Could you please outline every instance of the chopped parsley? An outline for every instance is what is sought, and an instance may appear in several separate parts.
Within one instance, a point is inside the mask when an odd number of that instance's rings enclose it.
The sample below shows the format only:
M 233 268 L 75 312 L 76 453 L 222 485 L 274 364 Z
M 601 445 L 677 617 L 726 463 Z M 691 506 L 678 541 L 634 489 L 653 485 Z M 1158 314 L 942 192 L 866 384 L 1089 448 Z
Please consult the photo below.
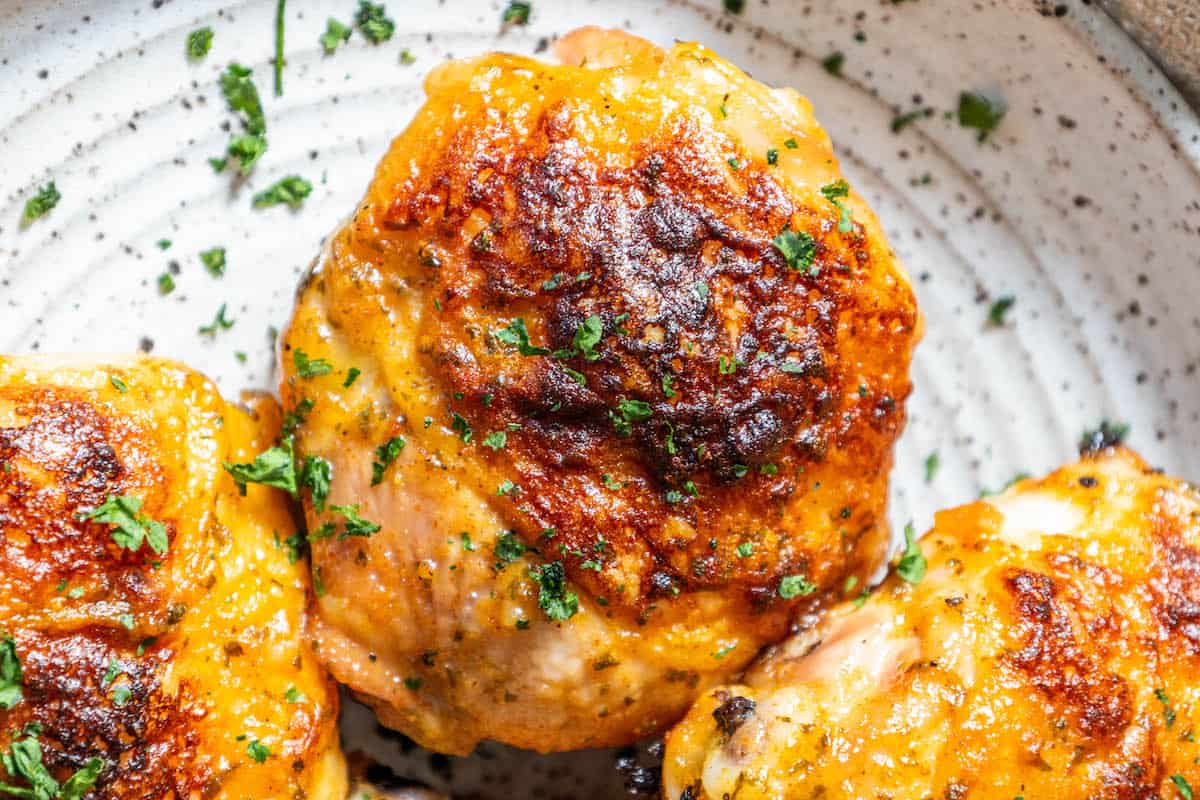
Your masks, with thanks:
M 343 532 L 339 537 L 339 541 L 351 537 L 368 537 L 382 529 L 380 525 L 364 519 L 359 515 L 359 504 L 338 506 L 334 505 L 330 506 L 331 510 L 344 517 Z
M 924 116 L 928 116 L 932 110 L 927 108 L 920 108 L 903 114 L 899 114 L 893 118 L 890 124 L 891 131 L 894 133 L 899 133 L 906 127 Z
M 553 275 L 553 276 L 542 283 L 541 288 L 544 291 L 552 291 L 558 287 L 565 276 L 560 272 Z
M 267 143 L 265 137 L 265 117 L 259 96 L 252 78 L 252 69 L 233 62 L 220 76 L 219 82 L 230 110 L 243 114 L 244 134 L 232 138 L 227 148 L 227 159 L 212 159 L 214 169 L 222 171 L 230 158 L 237 160 L 239 172 L 246 176 L 266 149 Z
M 91 758 L 60 785 L 44 765 L 42 752 L 37 736 L 42 727 L 36 723 L 29 723 L 24 728 L 24 738 L 12 742 L 8 752 L 0 754 L 0 762 L 11 777 L 29 783 L 29 788 L 0 783 L 0 793 L 30 800 L 80 800 L 92 790 L 104 766 L 103 760 L 97 757 Z
M 25 204 L 22 216 L 22 224 L 27 225 L 49 213 L 61 200 L 61 195 L 56 187 L 55 182 L 51 180 L 39 189 Z
M 285 702 L 289 704 L 294 704 L 306 701 L 306 696 L 293 685 L 290 685 L 284 695 Z
M 374 486 L 382 483 L 387 468 L 393 463 L 407 443 L 403 437 L 397 436 L 392 438 L 375 449 L 376 458 L 372 464 L 372 476 L 371 485 Z
M 605 487 L 611 490 L 618 490 L 624 488 L 625 483 L 615 480 L 609 473 L 604 473 L 602 476 L 602 481 Z
M 523 356 L 539 356 L 551 353 L 548 349 L 532 346 L 524 319 L 518 317 L 510 321 L 509 325 L 496 333 L 496 338 L 503 343 L 517 348 L 519 353 Z
M 643 421 L 650 418 L 652 414 L 652 407 L 644 401 L 621 398 L 618 402 L 616 410 L 608 413 L 618 435 L 622 437 L 630 436 L 632 432 L 632 427 L 631 423 Z
M 319 42 L 326 55 L 331 55 L 336 51 L 339 45 L 349 40 L 352 32 L 351 28 L 332 18 L 328 18 L 325 32 L 319 38 Z
M 601 318 L 597 315 L 592 315 L 578 326 L 574 335 L 572 343 L 572 348 L 590 362 L 600 359 L 600 354 L 595 352 L 594 348 L 601 340 L 603 333 L 603 326 Z
M 279 180 L 264 190 L 254 195 L 252 202 L 253 207 L 261 208 L 285 204 L 294 209 L 299 208 L 312 191 L 313 187 L 310 181 L 296 175 L 289 175 Z
M 22 686 L 23 676 L 21 664 L 16 650 L 14 638 L 6 634 L 0 641 L 0 710 L 6 710 L 11 709 L 23 699 Z
M 805 232 L 791 230 L 789 226 L 785 226 L 781 231 L 771 242 L 783 257 L 789 268 L 809 274 L 813 272 L 816 244 L 812 236 Z
M 957 113 L 957 119 L 960 126 L 977 130 L 977 140 L 982 143 L 987 137 L 1000 123 L 1007 111 L 1007 106 L 1003 99 L 994 99 L 979 93 L 971 92 L 961 92 L 959 98 Z
M 566 588 L 565 570 L 561 561 L 555 561 L 540 566 L 531 568 L 530 575 L 539 586 L 538 605 L 552 621 L 567 621 L 578 612 L 579 605 L 578 596 Z
M 520 487 L 512 481 L 508 479 L 504 479 L 497 487 L 497 496 L 506 496 L 515 495 L 520 492 Z
M 776 165 L 778 160 L 778 150 L 774 148 L 769 148 L 766 152 L 766 160 L 769 165 Z
M 502 430 L 489 433 L 482 441 L 483 445 L 497 451 L 505 447 L 507 440 L 507 433 Z
M 817 586 L 811 582 L 802 574 L 784 576 L 781 580 L 778 589 L 779 596 L 785 600 L 794 598 L 798 596 L 806 596 L 813 593 L 817 590 Z
M 294 445 L 291 436 L 285 436 L 280 444 L 257 455 L 253 462 L 240 464 L 226 462 L 222 465 L 233 478 L 240 491 L 244 496 L 247 483 L 255 483 L 284 490 L 294 497 L 298 495 L 298 487 L 294 456 Z
M 350 388 L 361 374 L 361 370 L 356 367 L 350 367 L 347 372 L 347 376 L 343 383 L 343 388 Z
M 420 689 L 423 684 L 423 680 L 419 677 L 405 677 L 403 680 L 405 687 L 412 691 L 416 691 Z
M 745 0 L 723 0 L 723 7 L 725 11 L 734 14 L 740 14 L 744 10 Z
M 673 387 L 674 375 L 668 372 L 663 374 L 661 380 L 661 384 L 664 395 L 668 398 L 674 398 L 677 394 Z
M 246 752 L 249 757 L 255 762 L 260 764 L 265 762 L 271 755 L 269 748 L 259 740 L 255 739 L 248 744 Z
M 214 247 L 199 253 L 199 258 L 209 273 L 214 277 L 222 277 L 225 273 L 227 264 L 226 257 L 226 249 L 223 247 Z
M 293 353 L 293 362 L 300 377 L 307 379 L 327 375 L 333 371 L 333 366 L 329 361 L 323 358 L 310 359 L 302 349 L 295 349 Z
M 842 77 L 842 71 L 845 59 L 844 53 L 840 51 L 835 51 L 822 60 L 821 64 L 827 73 L 835 77 Z
M 198 333 L 207 336 L 214 337 L 219 330 L 227 330 L 233 327 L 235 320 L 230 320 L 226 318 L 226 304 L 222 304 L 218 310 L 212 322 L 208 325 L 198 328 Z
M 1163 715 L 1166 729 L 1172 728 L 1176 720 L 1176 712 L 1172 705 L 1169 697 L 1164 689 L 1160 688 L 1156 688 L 1153 693 L 1157 699 L 1163 706 Z
M 1176 787 L 1180 796 L 1185 800 L 1193 800 L 1193 790 L 1186 778 L 1180 774 L 1173 774 L 1169 777 Z
M 713 653 L 712 657 L 718 660 L 722 659 L 727 655 L 737 649 L 737 644 L 722 647 Z
M 164 251 L 169 249 L 172 245 L 172 241 L 164 238 L 157 241 L 156 245 L 160 250 Z
M 914 526 L 910 523 L 905 526 L 904 532 L 905 540 L 905 549 L 896 567 L 896 572 L 902 580 L 913 585 L 918 584 L 924 576 L 927 568 L 927 562 L 916 539 Z
M 323 511 L 329 494 L 332 477 L 332 466 L 329 461 L 319 456 L 309 456 L 305 460 L 298 476 L 298 485 L 309 488 L 314 507 L 318 511 Z
M 285 61 L 284 57 L 285 7 L 286 0 L 277 0 L 276 8 L 275 25 L 274 80 L 274 94 L 277 98 L 283 95 L 283 87 L 282 78 Z
M 940 466 L 940 459 L 938 451 L 933 451 L 924 459 L 924 479 L 926 484 L 930 484 L 935 477 Z
M 735 373 L 739 363 L 736 357 L 731 358 L 723 355 L 718 358 L 718 372 L 722 375 L 730 375 Z
M 304 421 L 315 405 L 315 401 L 309 398 L 302 398 L 294 408 L 284 414 L 282 425 L 282 430 L 285 436 L 293 433 Z
M 494 569 L 499 572 L 521 557 L 527 549 L 513 531 L 503 531 L 493 546 L 493 553 L 496 558 Z
M 794 149 L 798 148 L 798 142 L 793 138 L 789 138 L 784 141 L 784 146 L 788 149 Z
M 128 393 L 129 387 L 124 381 L 115 375 L 109 375 L 109 383 L 120 393 L 123 394 Z
M 355 21 L 359 29 L 366 38 L 375 45 L 390 40 L 395 30 L 395 22 L 387 17 L 384 5 L 371 3 L 366 0 L 360 0 L 359 8 L 356 14 Z
M 112 539 L 118 546 L 131 551 L 138 551 L 144 543 L 148 543 L 153 552 L 160 555 L 168 551 L 168 539 L 165 527 L 161 522 L 151 519 L 140 513 L 142 502 L 141 498 L 129 495 L 123 496 L 112 495 L 102 504 L 90 512 L 80 515 L 80 519 L 114 526 L 112 532 Z
M 849 196 L 849 185 L 843 178 L 832 183 L 821 187 L 820 192 L 828 200 L 840 211 L 838 230 L 842 233 L 849 233 L 853 228 L 852 210 L 843 200 Z
M 736 554 L 741 558 L 746 558 L 753 555 L 753 543 L 749 542 L 741 542 L 736 549 Z
M 465 443 L 471 443 L 473 436 L 473 432 L 471 427 L 467 420 L 455 411 L 452 418 L 452 427 L 460 436 L 461 440 Z
M 532 6 L 531 2 L 524 2 L 520 0 L 511 0 L 502 13 L 501 18 L 502 25 L 527 25 L 531 16 Z
M 1012 308 L 1016 301 L 1015 297 L 1011 295 L 1007 295 L 999 298 L 990 305 L 988 313 L 988 323 L 994 327 L 1000 327 L 1004 325 L 1008 311 Z
M 206 26 L 192 31 L 188 35 L 186 41 L 186 50 L 188 58 L 192 60 L 199 60 L 204 58 L 210 51 L 214 35 L 212 28 Z

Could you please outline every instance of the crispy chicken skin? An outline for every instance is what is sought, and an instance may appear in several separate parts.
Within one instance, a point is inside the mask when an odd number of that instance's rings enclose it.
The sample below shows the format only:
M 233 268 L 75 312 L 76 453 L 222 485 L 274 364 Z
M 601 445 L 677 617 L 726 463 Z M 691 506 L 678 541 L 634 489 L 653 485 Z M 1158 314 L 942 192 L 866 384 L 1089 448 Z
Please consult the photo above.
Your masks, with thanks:
M 909 360 L 920 326 L 911 288 L 868 207 L 844 185 L 828 139 L 796 92 L 768 89 L 697 44 L 680 44 L 668 51 L 622 33 L 584 28 L 559 41 L 560 66 L 503 53 L 440 65 L 427 79 L 428 102 L 389 149 L 354 217 L 336 234 L 303 288 L 283 348 L 285 406 L 313 405 L 297 435 L 298 452 L 332 463 L 331 504 L 352 504 L 381 529 L 369 537 L 325 536 L 312 546 L 326 594 L 318 602 L 320 651 L 335 675 L 375 706 L 383 721 L 435 750 L 465 754 L 482 738 L 547 751 L 627 743 L 671 725 L 702 689 L 740 669 L 763 644 L 782 637 L 797 606 L 815 606 L 880 565 L 888 535 L 883 513 L 892 444 L 903 425 Z M 341 521 L 307 504 L 310 530 Z M 381 448 L 397 436 L 406 443 L 393 462 Z M 782 233 L 793 264 L 773 242 Z
M 1200 785 L 1194 729 L 1200 713 L 1200 492 L 1152 470 L 1128 450 L 1111 449 L 992 497 L 937 514 L 934 529 L 919 543 L 928 569 L 915 586 L 894 573 L 860 606 L 844 603 L 813 628 L 768 651 L 737 685 L 708 691 L 668 738 L 663 784 L 668 800 L 846 797 L 918 800 L 925 798 L 1170 798 L 1190 796 L 1179 788 Z
M 126 800 L 224 798 L 342 800 L 348 787 L 336 736 L 337 691 L 301 637 L 309 578 L 283 544 L 297 530 L 290 511 L 277 491 L 252 485 L 242 498 L 221 462 L 247 460 L 272 441 L 281 424 L 276 403 L 261 398 L 249 410 L 227 405 L 206 378 L 170 362 L 143 358 L 96 362 L 0 357 L 0 753 L 26 752 L 34 738 L 41 754 L 33 773 L 0 770 L 0 783 L 24 789 L 42 766 L 65 791 L 29 797 L 82 797 L 64 788 L 76 772 L 99 769 L 87 800 Z M 135 498 L 130 526 L 161 527 L 163 542 L 151 535 L 133 548 L 118 524 L 89 517 L 115 498 Z

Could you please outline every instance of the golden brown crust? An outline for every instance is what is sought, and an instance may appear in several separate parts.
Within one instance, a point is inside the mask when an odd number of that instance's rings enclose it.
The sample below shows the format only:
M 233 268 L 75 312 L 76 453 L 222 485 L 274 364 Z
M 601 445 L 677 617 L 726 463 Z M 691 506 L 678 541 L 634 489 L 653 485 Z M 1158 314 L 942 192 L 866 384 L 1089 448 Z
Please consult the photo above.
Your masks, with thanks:
M 339 530 L 312 546 L 327 592 L 319 602 L 321 653 L 336 674 L 374 702 L 384 720 L 435 749 L 464 753 L 483 737 L 547 751 L 622 743 L 663 730 L 700 688 L 742 667 L 762 644 L 781 635 L 799 605 L 816 606 L 876 569 L 886 547 L 886 477 L 908 390 L 908 360 L 920 330 L 913 294 L 872 213 L 852 190 L 842 199 L 850 220 L 820 189 L 844 185 L 831 145 L 798 94 L 766 88 L 697 44 L 665 50 L 619 32 L 591 30 L 563 38 L 568 67 L 500 53 L 442 65 L 427 80 L 429 100 L 384 157 L 354 218 L 335 234 L 302 291 L 283 343 L 284 406 L 307 409 L 295 435 L 298 453 L 331 462 L 329 508 L 306 505 L 310 528 Z M 772 240 L 784 229 L 811 237 L 812 263 L 789 265 Z M 369 537 L 341 536 L 346 503 L 380 528 Z M 398 436 L 405 446 L 381 465 L 379 450 Z M 542 570 L 566 577 L 546 592 Z
M 172 694 L 164 693 L 161 680 L 175 653 L 157 645 L 138 655 L 137 646 L 111 631 L 91 629 L 69 634 L 54 635 L 16 631 L 16 649 L 25 674 L 24 700 L 8 713 L 0 712 L 7 729 L 22 729 L 29 723 L 39 723 L 46 767 L 62 776 L 83 768 L 92 757 L 100 757 L 106 763 L 93 797 L 97 799 L 186 797 L 205 788 L 214 776 L 211 769 L 196 759 L 200 737 L 195 727 L 195 716 L 204 714 L 203 704 L 196 703 L 188 686 Z M 117 686 L 129 691 L 128 698 L 119 706 L 113 695 Z M 114 661 L 120 671 L 106 682 Z
M 1200 786 L 1195 731 L 1200 722 L 1200 693 L 1194 680 L 1200 661 L 1188 624 L 1196 585 L 1192 577 L 1200 558 L 1200 495 L 1192 487 L 1157 473 L 1128 451 L 1108 449 L 1038 480 L 1024 481 L 1000 496 L 938 514 L 936 526 L 921 543 L 929 570 L 915 586 L 893 574 L 859 610 L 849 605 L 834 609 L 825 621 L 774 650 L 746 674 L 746 685 L 710 691 L 669 737 L 665 774 L 670 799 L 689 789 L 692 800 L 716 800 L 737 783 L 740 800 L 807 798 L 834 784 L 850 796 L 885 796 L 905 800 L 933 797 L 1082 797 L 1127 800 L 1184 796 L 1180 787 Z M 713 715 L 722 697 L 744 696 L 754 708 L 733 733 L 723 732 Z
M 0 357 L 0 648 L 9 636 L 20 667 L 20 696 L 13 707 L 0 710 L 0 753 L 33 733 L 41 748 L 43 766 L 60 782 L 98 758 L 103 766 L 88 800 L 165 800 L 171 798 L 343 799 L 346 785 L 335 740 L 336 692 L 300 637 L 307 586 L 302 565 L 290 564 L 280 542 L 295 532 L 289 508 L 274 491 L 254 487 L 242 498 L 220 463 L 246 460 L 268 444 L 280 427 L 276 406 L 259 402 L 255 414 L 226 404 L 204 378 L 166 361 L 133 359 L 100 364 Z M 142 516 L 163 524 L 167 550 L 158 554 L 144 541 L 136 551 L 117 544 L 112 524 L 83 518 L 117 496 L 138 499 Z M 250 740 L 262 741 L 272 754 L 259 764 L 246 751 Z M 6 774 L 3 781 L 24 787 L 27 776 Z M 290 684 L 303 699 L 285 699 Z

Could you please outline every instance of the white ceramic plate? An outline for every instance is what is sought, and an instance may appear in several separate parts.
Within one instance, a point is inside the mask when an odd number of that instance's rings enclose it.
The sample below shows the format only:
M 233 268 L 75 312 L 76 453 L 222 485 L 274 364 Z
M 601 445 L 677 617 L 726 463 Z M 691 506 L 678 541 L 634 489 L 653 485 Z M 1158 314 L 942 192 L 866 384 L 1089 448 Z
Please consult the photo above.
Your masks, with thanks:
M 620 26 L 655 40 L 700 39 L 768 83 L 793 85 L 809 96 L 836 143 L 851 181 L 871 200 L 914 277 L 928 329 L 914 366 L 916 388 L 894 475 L 893 520 L 928 525 L 933 509 L 969 499 L 1023 471 L 1040 472 L 1072 456 L 1081 432 L 1107 417 L 1131 425 L 1130 442 L 1155 463 L 1184 476 L 1200 477 L 1200 124 L 1147 58 L 1095 7 L 1071 1 L 1058 16 L 1050 3 L 911 0 L 748 0 L 741 16 L 723 13 L 719 2 L 535 0 L 531 25 L 501 30 L 498 0 L 389 0 L 398 31 L 389 43 L 373 47 L 357 35 L 332 57 L 323 56 L 317 40 L 329 16 L 349 23 L 356 0 L 292 1 L 286 12 L 287 67 L 281 99 L 270 92 L 275 0 L 229 3 L 194 0 L 0 0 L 0 351 L 152 351 L 186 361 L 217 379 L 226 393 L 274 384 L 270 330 L 286 323 L 296 282 L 328 232 L 353 208 L 385 146 L 421 102 L 421 75 L 440 60 L 497 48 L 534 53 L 546 39 L 582 23 Z M 618 791 L 609 753 L 539 758 L 489 746 L 473 759 L 439 759 L 376 734 L 369 712 L 350 705 L 344 727 L 348 744 L 434 785 L 494 797 L 614 797 Z M 253 66 L 266 109 L 270 148 L 244 186 L 213 174 L 205 159 L 222 151 L 231 119 L 214 80 L 232 59 Z M 943 113 L 954 109 L 961 90 L 1002 94 L 1011 110 L 984 144 Z M 317 188 L 301 210 L 250 210 L 251 194 L 291 172 L 310 178 Z M 18 224 L 25 199 L 50 178 L 63 194 L 59 207 L 24 230 Z M 202 24 L 216 31 L 212 52 L 198 65 L 184 59 L 184 36 Z M 210 278 L 196 254 L 217 244 L 228 248 L 228 274 Z M 224 303 L 235 325 L 210 340 L 196 334 Z M 1016 298 L 1003 327 L 988 326 L 989 305 L 1002 295 Z M 889 127 L 895 114 L 928 106 L 934 112 L 894 134 Z M 176 292 L 160 298 L 155 278 L 177 262 Z M 843 78 L 828 75 L 819 62 L 834 51 L 844 52 Z M 936 450 L 942 467 L 927 483 L 923 463 Z M 411 66 L 400 62 L 403 47 L 417 57 Z

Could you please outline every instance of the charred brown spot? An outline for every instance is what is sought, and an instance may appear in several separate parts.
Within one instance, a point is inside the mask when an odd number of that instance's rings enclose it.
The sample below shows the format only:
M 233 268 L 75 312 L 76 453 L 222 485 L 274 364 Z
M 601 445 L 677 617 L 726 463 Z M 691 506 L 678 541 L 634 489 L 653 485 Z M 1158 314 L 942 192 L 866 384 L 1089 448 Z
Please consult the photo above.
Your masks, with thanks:
M 719 729 L 724 736 L 730 737 L 754 714 L 756 707 L 755 701 L 742 696 L 734 696 L 728 698 L 716 709 L 712 713 Z
M 1185 535 L 1189 528 L 1200 528 L 1200 516 L 1190 521 L 1178 520 L 1159 512 L 1153 520 L 1156 545 L 1150 587 L 1156 598 L 1153 608 L 1160 624 L 1171 640 L 1179 645 L 1185 653 L 1193 656 L 1200 655 L 1200 551 L 1187 543 L 1195 538 L 1195 534 Z
M 1121 676 L 1106 670 L 1089 651 L 1094 649 L 1079 641 L 1066 604 L 1058 598 L 1058 586 L 1049 575 L 1013 568 L 1006 575 L 1005 584 L 1014 599 L 1017 622 L 1016 631 L 1022 638 L 1022 644 L 1006 656 L 1009 662 L 1024 673 L 1028 681 L 1052 701 L 1082 735 L 1099 740 L 1116 740 L 1130 723 L 1132 712 L 1132 694 L 1128 685 Z
M 107 416 L 100 406 L 75 393 L 60 389 L 0 389 L 0 401 L 10 403 L 22 424 L 0 430 L 0 542 L 0 590 L 35 605 L 53 596 L 61 579 L 93 595 L 128 602 L 139 608 L 154 604 L 154 582 L 147 576 L 147 552 L 124 551 L 112 539 L 110 526 L 80 519 L 114 495 L 137 495 L 143 502 L 143 512 L 153 516 L 166 497 L 161 471 L 153 455 L 156 446 L 145 432 L 138 430 L 128 418 Z M 173 536 L 173 523 L 166 521 L 169 537 Z
M 92 796 L 100 800 L 136 800 L 169 797 L 189 797 L 212 778 L 210 769 L 196 762 L 198 716 L 183 686 L 179 696 L 168 696 L 160 685 L 172 651 L 153 647 L 138 656 L 135 644 L 126 643 L 109 631 L 91 629 L 77 633 L 61 634 L 17 633 L 17 647 L 24 671 L 24 699 L 8 712 L 0 711 L 0 748 L 7 749 L 10 735 L 32 721 L 40 724 L 44 763 L 60 780 L 86 764 L 92 757 L 100 757 L 106 764 Z

